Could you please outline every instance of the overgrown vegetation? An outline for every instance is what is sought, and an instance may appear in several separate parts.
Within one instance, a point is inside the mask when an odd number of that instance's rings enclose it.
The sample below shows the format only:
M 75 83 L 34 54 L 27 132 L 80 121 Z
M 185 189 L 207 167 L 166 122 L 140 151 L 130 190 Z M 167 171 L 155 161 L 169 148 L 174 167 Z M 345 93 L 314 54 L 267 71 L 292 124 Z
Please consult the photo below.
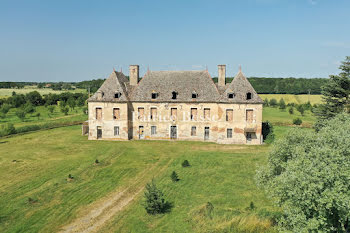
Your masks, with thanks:
M 300 129 L 295 129 L 289 132 L 283 140 L 277 142 L 270 153 L 267 166 L 262 167 L 258 172 L 257 179 L 261 187 L 282 207 L 284 214 L 282 218 L 278 221 L 279 225 L 283 231 L 302 232 L 349 232 L 350 228 L 350 192 L 349 194 L 350 186 L 350 138 L 349 134 L 350 130 L 350 119 L 348 115 L 344 113 L 333 119 L 326 121 L 318 133 L 311 131 L 303 131 Z

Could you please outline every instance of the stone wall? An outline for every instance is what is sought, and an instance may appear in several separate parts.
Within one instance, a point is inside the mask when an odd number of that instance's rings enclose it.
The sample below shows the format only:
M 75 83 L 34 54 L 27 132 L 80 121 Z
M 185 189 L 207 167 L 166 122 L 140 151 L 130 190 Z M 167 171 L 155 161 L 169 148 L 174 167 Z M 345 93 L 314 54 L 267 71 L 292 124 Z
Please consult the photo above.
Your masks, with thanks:
M 171 126 L 176 126 L 177 132 L 176 139 L 181 140 L 204 141 L 204 137 L 205 127 L 209 127 L 209 138 L 206 140 L 219 143 L 242 144 L 261 144 L 262 106 L 262 104 L 251 104 L 197 103 L 139 103 L 137 102 L 129 104 L 125 103 L 117 103 L 89 102 L 89 139 L 97 139 L 97 126 L 102 127 L 102 139 L 140 139 L 140 126 L 144 127 L 141 138 L 147 140 L 155 140 L 170 139 Z M 103 112 L 101 121 L 96 120 L 95 112 L 97 107 L 101 107 Z M 250 124 L 246 120 L 246 110 L 253 110 L 253 120 Z M 114 120 L 113 118 L 113 108 L 120 108 L 120 120 Z M 233 109 L 233 117 L 232 121 L 226 121 L 226 109 Z M 191 108 L 197 108 L 197 120 L 191 120 L 190 116 Z M 171 108 L 177 108 L 177 115 L 176 119 L 171 119 Z M 210 109 L 210 119 L 204 119 L 204 109 Z M 144 116 L 139 120 L 138 113 L 139 108 L 144 108 Z M 119 126 L 120 133 L 119 136 L 114 136 L 114 126 Z M 150 119 L 151 109 L 156 109 L 157 115 Z M 196 126 L 196 135 L 191 137 L 191 127 Z M 227 138 L 227 129 L 232 129 L 232 138 Z M 150 128 L 155 125 L 156 132 L 153 135 Z M 251 140 L 247 140 L 247 134 L 251 134 Z

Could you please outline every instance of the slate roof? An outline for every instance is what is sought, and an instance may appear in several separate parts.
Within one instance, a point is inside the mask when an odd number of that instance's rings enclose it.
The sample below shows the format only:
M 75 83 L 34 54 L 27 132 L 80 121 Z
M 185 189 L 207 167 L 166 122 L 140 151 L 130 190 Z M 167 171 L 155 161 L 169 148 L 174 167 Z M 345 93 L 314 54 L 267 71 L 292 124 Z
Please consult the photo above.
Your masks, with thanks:
M 125 102 L 129 101 L 140 102 L 204 102 L 239 103 L 264 103 L 258 95 L 247 79 L 240 70 L 232 82 L 223 87 L 218 87 L 214 83 L 208 71 L 148 71 L 136 86 L 130 86 L 128 80 L 123 73 L 114 71 L 93 96 L 89 98 L 88 102 Z M 177 92 L 177 99 L 172 99 L 172 92 Z M 118 92 L 121 93 L 120 98 L 114 98 L 114 94 Z M 152 93 L 158 93 L 158 97 L 152 100 Z M 246 98 L 247 93 L 251 93 L 252 97 L 249 101 Z M 228 98 L 228 93 L 234 93 L 234 98 Z M 97 98 L 99 94 L 103 93 L 102 99 Z M 198 98 L 192 98 L 193 93 L 197 94 Z

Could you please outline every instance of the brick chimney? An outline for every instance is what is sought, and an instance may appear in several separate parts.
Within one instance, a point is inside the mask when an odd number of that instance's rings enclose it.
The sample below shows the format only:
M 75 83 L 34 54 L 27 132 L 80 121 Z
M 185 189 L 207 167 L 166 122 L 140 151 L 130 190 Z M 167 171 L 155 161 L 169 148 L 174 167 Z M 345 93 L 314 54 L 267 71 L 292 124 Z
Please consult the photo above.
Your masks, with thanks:
M 130 82 L 129 80 L 130 85 L 134 86 L 137 85 L 139 77 L 139 65 L 130 65 L 129 68 L 129 78 Z
M 226 65 L 218 65 L 218 85 L 219 87 L 223 87 L 225 86 L 226 70 Z

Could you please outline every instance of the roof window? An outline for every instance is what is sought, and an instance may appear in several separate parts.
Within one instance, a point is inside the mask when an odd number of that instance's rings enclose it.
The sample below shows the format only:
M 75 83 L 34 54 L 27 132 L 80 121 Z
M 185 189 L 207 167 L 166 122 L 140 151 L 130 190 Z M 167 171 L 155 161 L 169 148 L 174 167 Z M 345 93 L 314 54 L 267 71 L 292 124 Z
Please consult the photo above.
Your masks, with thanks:
M 152 93 L 152 99 L 154 99 L 158 98 L 159 94 L 160 93 Z
M 248 100 L 252 99 L 252 93 L 248 92 L 246 95 L 246 100 Z
M 235 94 L 233 93 L 228 93 L 227 96 L 229 99 L 233 99 L 235 96 Z
M 114 98 L 120 98 L 121 97 L 121 93 L 120 92 L 116 92 L 114 95 Z
M 177 97 L 178 93 L 175 91 L 173 91 L 172 94 L 172 99 L 177 99 Z

